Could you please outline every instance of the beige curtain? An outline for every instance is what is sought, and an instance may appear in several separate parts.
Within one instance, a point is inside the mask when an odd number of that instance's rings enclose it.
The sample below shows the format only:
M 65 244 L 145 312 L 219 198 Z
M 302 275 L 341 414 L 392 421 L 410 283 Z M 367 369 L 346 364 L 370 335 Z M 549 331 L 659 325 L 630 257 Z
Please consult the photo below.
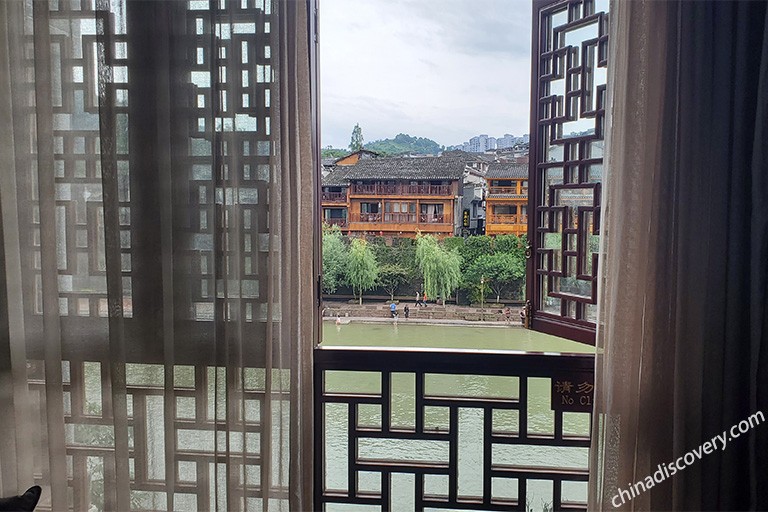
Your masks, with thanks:
M 589 510 L 762 510 L 768 506 L 768 491 L 764 490 L 768 431 L 758 426 L 671 475 L 658 470 L 757 412 L 768 409 L 766 344 L 768 340 L 768 179 L 766 173 L 768 101 L 768 11 L 764 2 L 661 2 L 640 0 L 611 3 L 607 161 L 604 190 L 596 369 L 596 396 L 591 459 Z
M 596 396 L 590 481 L 590 504 L 595 510 L 612 509 L 611 500 L 619 488 L 653 473 L 649 447 L 640 445 L 643 428 L 663 430 L 659 415 L 644 416 L 655 401 L 665 402 L 667 394 L 651 395 L 649 387 L 657 379 L 666 378 L 665 340 L 658 331 L 667 319 L 653 315 L 664 284 L 650 277 L 660 271 L 656 251 L 660 248 L 651 242 L 666 222 L 658 197 L 658 181 L 663 178 L 662 164 L 664 105 L 666 70 L 663 65 L 667 42 L 665 10 L 658 8 L 658 2 L 641 1 L 612 2 L 609 42 L 609 93 L 607 119 L 608 130 L 606 144 L 608 149 L 603 197 L 599 311 L 596 359 Z M 648 509 L 648 494 L 632 502 L 637 509 Z
M 0 5 L 0 495 L 14 495 L 36 483 L 44 487 L 40 510 L 306 510 L 311 508 L 312 429 L 311 352 L 316 334 L 314 230 L 313 108 L 308 2 L 257 0 L 182 1 L 106 0 L 8 0 Z

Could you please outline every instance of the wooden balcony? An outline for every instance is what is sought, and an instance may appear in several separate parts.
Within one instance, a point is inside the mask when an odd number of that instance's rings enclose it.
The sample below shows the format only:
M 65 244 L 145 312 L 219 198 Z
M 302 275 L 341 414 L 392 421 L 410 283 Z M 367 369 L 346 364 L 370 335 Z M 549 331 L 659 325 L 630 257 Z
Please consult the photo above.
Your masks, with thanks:
M 415 185 L 405 184 L 352 184 L 350 188 L 350 194 L 356 195 L 377 196 L 452 196 L 452 189 L 450 185 L 437 185 L 419 184 Z
M 508 196 L 527 197 L 527 187 L 522 187 L 519 193 L 517 187 L 513 186 L 491 186 L 488 190 L 489 197 L 490 196 L 498 195 L 503 196 Z
M 589 447 L 594 381 L 594 354 L 553 355 L 476 350 L 409 349 L 320 347 L 314 350 L 315 469 L 314 508 L 323 511 L 328 503 L 379 507 L 383 510 L 422 510 L 426 508 L 476 510 L 527 510 L 529 501 L 534 501 L 533 482 L 550 482 L 551 510 L 586 510 L 586 503 L 566 490 L 566 486 L 584 486 L 590 476 L 586 464 L 580 465 L 552 455 L 554 450 L 583 451 Z M 485 382 L 510 381 L 509 394 L 502 396 L 472 389 L 445 393 L 437 384 L 452 378 L 460 381 L 469 377 Z M 545 431 L 531 426 L 537 410 L 551 410 L 552 421 Z M 567 431 L 564 421 L 565 411 L 587 416 L 576 431 Z M 516 479 L 515 494 L 500 493 L 494 488 L 496 479 Z M 365 391 L 359 391 L 360 371 L 372 381 Z M 412 483 L 393 491 L 406 473 Z M 521 448 L 527 456 L 501 456 L 502 452 L 518 454 Z M 470 467 L 461 461 L 476 457 L 477 462 Z M 460 483 L 474 482 L 470 494 Z M 372 476 L 379 485 L 368 488 Z M 434 488 L 436 479 L 445 483 Z M 377 411 L 373 422 L 370 411 Z
M 487 224 L 496 224 L 515 225 L 520 224 L 527 225 L 527 215 L 521 214 L 492 214 L 488 217 Z
M 322 220 L 324 223 L 330 226 L 337 226 L 341 228 L 346 228 L 348 224 L 347 219 L 345 218 L 327 218 Z
M 392 224 L 451 224 L 449 216 L 442 214 L 435 214 L 431 215 L 427 214 L 405 213 L 353 213 L 349 215 L 349 223 L 369 223 Z
M 347 201 L 347 192 L 327 192 L 323 191 L 321 195 L 322 203 L 338 203 L 345 204 Z

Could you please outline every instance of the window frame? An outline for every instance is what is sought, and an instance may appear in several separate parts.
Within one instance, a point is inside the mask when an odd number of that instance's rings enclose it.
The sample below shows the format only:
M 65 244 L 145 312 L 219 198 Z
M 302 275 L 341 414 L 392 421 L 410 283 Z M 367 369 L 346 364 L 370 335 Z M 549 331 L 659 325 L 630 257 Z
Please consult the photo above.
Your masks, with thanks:
M 541 184 L 538 175 L 537 168 L 540 161 L 540 133 L 539 129 L 540 73 L 542 28 L 541 21 L 543 12 L 564 7 L 569 13 L 574 6 L 590 4 L 595 6 L 595 0 L 532 0 L 532 22 L 530 112 L 528 179 L 528 228 L 527 232 L 528 244 L 526 251 L 527 262 L 526 275 L 526 326 L 532 330 L 595 346 L 596 340 L 596 323 L 549 314 L 537 311 L 540 295 L 536 258 L 539 247 L 537 231 L 540 218 L 538 211 Z M 597 262 L 595 262 L 595 273 L 597 273 Z M 599 222 L 599 215 L 595 222 Z

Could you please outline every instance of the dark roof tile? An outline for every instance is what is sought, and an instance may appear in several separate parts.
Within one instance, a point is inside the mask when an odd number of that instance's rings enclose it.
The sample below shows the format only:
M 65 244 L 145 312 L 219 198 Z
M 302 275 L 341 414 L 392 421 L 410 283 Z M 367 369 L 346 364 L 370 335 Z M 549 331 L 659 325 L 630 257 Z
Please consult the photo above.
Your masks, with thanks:
M 524 164 L 510 163 L 490 163 L 485 177 L 488 179 L 528 179 L 528 165 Z
M 394 158 L 380 158 L 360 161 L 355 165 L 349 167 L 346 177 L 350 180 L 399 180 L 416 179 L 439 180 L 460 180 L 463 176 L 465 163 L 463 158 L 441 157 L 396 157 Z

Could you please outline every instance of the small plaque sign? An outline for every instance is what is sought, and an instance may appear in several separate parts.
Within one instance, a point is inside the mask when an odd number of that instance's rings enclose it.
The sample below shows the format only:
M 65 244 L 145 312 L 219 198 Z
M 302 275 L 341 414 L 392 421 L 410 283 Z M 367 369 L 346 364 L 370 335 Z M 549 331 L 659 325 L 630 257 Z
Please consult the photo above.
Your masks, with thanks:
M 464 209 L 463 212 L 463 219 L 462 226 L 466 228 L 470 228 L 470 213 L 469 209 Z
M 592 412 L 594 397 L 594 373 L 583 373 L 552 376 L 552 381 L 551 404 L 552 410 L 557 410 L 571 412 Z

